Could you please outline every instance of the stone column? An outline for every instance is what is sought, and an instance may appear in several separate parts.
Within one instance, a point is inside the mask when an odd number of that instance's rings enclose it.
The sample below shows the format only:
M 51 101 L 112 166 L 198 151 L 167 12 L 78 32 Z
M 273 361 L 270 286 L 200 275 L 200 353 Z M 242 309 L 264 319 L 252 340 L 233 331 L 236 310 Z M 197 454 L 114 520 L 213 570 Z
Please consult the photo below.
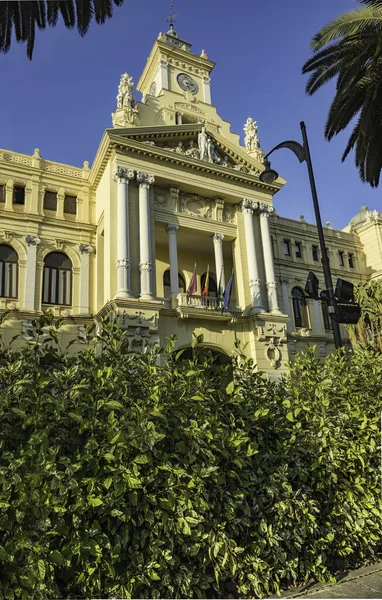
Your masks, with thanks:
M 89 291 L 90 276 L 89 267 L 89 263 L 90 255 L 93 251 L 92 246 L 84 243 L 79 244 L 79 249 L 81 254 L 80 259 L 80 291 L 79 314 L 90 314 Z
M 284 313 L 288 315 L 290 319 L 286 325 L 287 327 L 288 332 L 289 332 L 293 331 L 293 327 L 291 311 L 289 296 L 288 289 L 288 285 L 289 281 L 286 277 L 282 277 L 281 280 L 282 287 L 282 291 L 284 306 Z
M 262 303 L 260 283 L 256 252 L 253 217 L 253 201 L 251 200 L 244 199 L 242 205 L 246 241 L 249 282 L 252 308 L 250 312 L 265 312 Z
M 179 293 L 178 268 L 177 245 L 177 231 L 180 227 L 176 224 L 169 224 L 166 226 L 166 230 L 169 236 L 169 251 L 170 273 L 171 301 L 171 306 L 175 306 L 177 297 Z
M 30 235 L 28 235 L 24 238 L 28 245 L 26 267 L 25 289 L 24 304 L 24 310 L 35 310 L 36 279 L 37 253 L 37 247 L 41 242 L 40 238 Z
M 151 175 L 137 172 L 137 180 L 139 183 L 139 224 L 140 250 L 140 264 L 139 262 L 141 287 L 140 296 L 141 299 L 150 300 L 155 299 L 152 290 L 151 273 L 152 269 L 152 250 L 150 224 L 150 208 L 149 189 L 151 184 L 154 184 L 155 178 Z
M 278 306 L 277 293 L 277 285 L 275 275 L 272 251 L 271 238 L 269 223 L 269 216 L 275 209 L 265 204 L 259 204 L 261 234 L 263 251 L 265 268 L 267 293 L 268 297 L 268 310 L 273 314 L 282 314 Z
M 213 237 L 214 251 L 215 257 L 216 279 L 217 286 L 219 289 L 219 282 L 222 289 L 222 292 L 224 292 L 225 286 L 224 260 L 223 257 L 223 245 L 224 235 L 220 233 L 215 233 Z
M 129 181 L 134 178 L 134 171 L 117 166 L 114 172 L 114 178 L 117 183 L 117 220 L 118 224 L 117 233 L 117 259 L 116 263 L 117 269 L 117 291 L 114 298 L 129 298 L 134 296 L 130 290 L 130 267 L 129 226 L 129 216 L 128 193 Z
M 322 314 L 321 305 L 320 301 L 316 300 L 313 299 L 313 308 L 315 317 L 316 333 L 320 335 L 324 335 L 323 319 Z

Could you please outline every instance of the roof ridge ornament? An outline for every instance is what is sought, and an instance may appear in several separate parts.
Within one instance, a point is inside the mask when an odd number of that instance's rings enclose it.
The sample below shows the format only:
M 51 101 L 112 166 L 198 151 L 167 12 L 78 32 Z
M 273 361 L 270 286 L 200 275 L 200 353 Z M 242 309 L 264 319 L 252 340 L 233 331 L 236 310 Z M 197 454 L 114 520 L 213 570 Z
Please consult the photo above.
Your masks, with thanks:
M 170 0 L 170 12 L 169 16 L 166 21 L 169 22 L 171 30 L 173 27 L 174 22 L 175 24 L 175 18 L 177 15 L 177 13 L 174 13 L 173 10 L 173 4 L 172 0 Z

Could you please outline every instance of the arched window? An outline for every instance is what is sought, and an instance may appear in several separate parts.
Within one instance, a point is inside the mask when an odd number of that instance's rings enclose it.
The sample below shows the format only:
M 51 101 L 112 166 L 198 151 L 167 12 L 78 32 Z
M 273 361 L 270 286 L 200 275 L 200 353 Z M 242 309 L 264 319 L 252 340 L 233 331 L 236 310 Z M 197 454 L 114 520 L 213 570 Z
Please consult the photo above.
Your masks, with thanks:
M 217 297 L 217 286 L 216 282 L 214 278 L 210 273 L 209 277 L 208 288 L 208 297 L 213 297 L 213 298 Z M 205 284 L 207 273 L 204 273 L 201 277 L 201 290 L 203 293 L 203 291 Z
M 59 252 L 52 252 L 45 257 L 44 264 L 43 289 L 43 296 L 42 300 L 43 304 L 71 305 L 72 281 L 72 263 L 66 254 Z
M 164 298 L 170 298 L 171 292 L 170 273 L 170 269 L 166 270 L 163 276 Z M 181 293 L 185 293 L 186 289 L 185 285 L 185 281 L 182 275 L 178 273 L 178 280 L 179 292 Z
M 298 327 L 308 328 L 309 324 L 307 310 L 306 300 L 304 292 L 298 287 L 294 287 L 292 290 L 292 300 L 295 326 Z
M 15 250 L 9 245 L 2 244 L 0 247 L 0 296 L 8 298 L 17 298 L 18 276 L 18 256 Z

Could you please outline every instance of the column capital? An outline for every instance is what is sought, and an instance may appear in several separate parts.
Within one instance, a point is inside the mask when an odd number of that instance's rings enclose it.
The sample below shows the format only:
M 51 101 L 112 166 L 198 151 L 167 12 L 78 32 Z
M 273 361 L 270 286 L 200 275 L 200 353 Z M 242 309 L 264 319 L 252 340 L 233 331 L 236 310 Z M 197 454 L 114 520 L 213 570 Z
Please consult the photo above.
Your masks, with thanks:
M 244 198 L 242 201 L 242 207 L 243 213 L 249 214 L 253 214 L 253 212 L 256 207 L 256 203 L 252 200 Z
M 150 262 L 141 262 L 140 261 L 139 266 L 140 271 L 152 271 L 152 263 Z
M 282 285 L 288 285 L 289 283 L 289 279 L 287 277 L 283 276 L 284 277 L 280 277 L 280 281 Z
M 214 245 L 216 243 L 221 244 L 224 239 L 224 234 L 220 233 L 215 233 L 213 237 L 213 241 Z
M 134 170 L 125 168 L 118 166 L 116 166 L 113 172 L 113 176 L 114 180 L 118 182 L 118 181 L 125 180 L 128 184 L 129 180 L 135 179 L 134 178 Z
M 82 255 L 83 254 L 89 254 L 93 252 L 93 247 L 90 245 L 84 243 L 80 243 L 78 247 Z
M 137 175 L 137 180 L 140 184 L 142 186 L 146 186 L 148 187 L 156 182 L 154 176 L 149 174 L 140 172 L 138 170 Z
M 41 239 L 36 236 L 28 235 L 25 238 L 26 243 L 27 241 L 28 246 L 37 246 L 41 243 Z
M 165 229 L 167 233 L 176 233 L 179 229 L 179 225 L 175 224 L 167 224 L 166 228 Z
M 130 260 L 126 258 L 122 259 L 118 259 L 116 262 L 116 264 L 117 268 L 121 267 L 126 268 L 130 268 Z
M 260 203 L 257 203 L 257 208 L 259 212 L 260 216 L 267 217 L 271 216 L 269 215 L 275 212 L 275 208 L 267 204 L 258 202 Z

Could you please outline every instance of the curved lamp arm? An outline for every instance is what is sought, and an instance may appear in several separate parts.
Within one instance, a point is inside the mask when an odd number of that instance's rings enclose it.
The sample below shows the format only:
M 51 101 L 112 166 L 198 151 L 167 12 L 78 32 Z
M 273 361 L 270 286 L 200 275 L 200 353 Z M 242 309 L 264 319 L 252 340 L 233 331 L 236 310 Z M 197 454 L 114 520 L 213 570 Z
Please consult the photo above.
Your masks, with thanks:
M 295 141 L 291 140 L 286 141 L 281 143 L 276 146 L 269 152 L 264 156 L 264 161 L 275 151 L 282 148 L 287 148 L 293 151 L 297 157 L 300 163 L 304 162 L 306 159 L 306 153 L 304 147 L 299 143 Z

